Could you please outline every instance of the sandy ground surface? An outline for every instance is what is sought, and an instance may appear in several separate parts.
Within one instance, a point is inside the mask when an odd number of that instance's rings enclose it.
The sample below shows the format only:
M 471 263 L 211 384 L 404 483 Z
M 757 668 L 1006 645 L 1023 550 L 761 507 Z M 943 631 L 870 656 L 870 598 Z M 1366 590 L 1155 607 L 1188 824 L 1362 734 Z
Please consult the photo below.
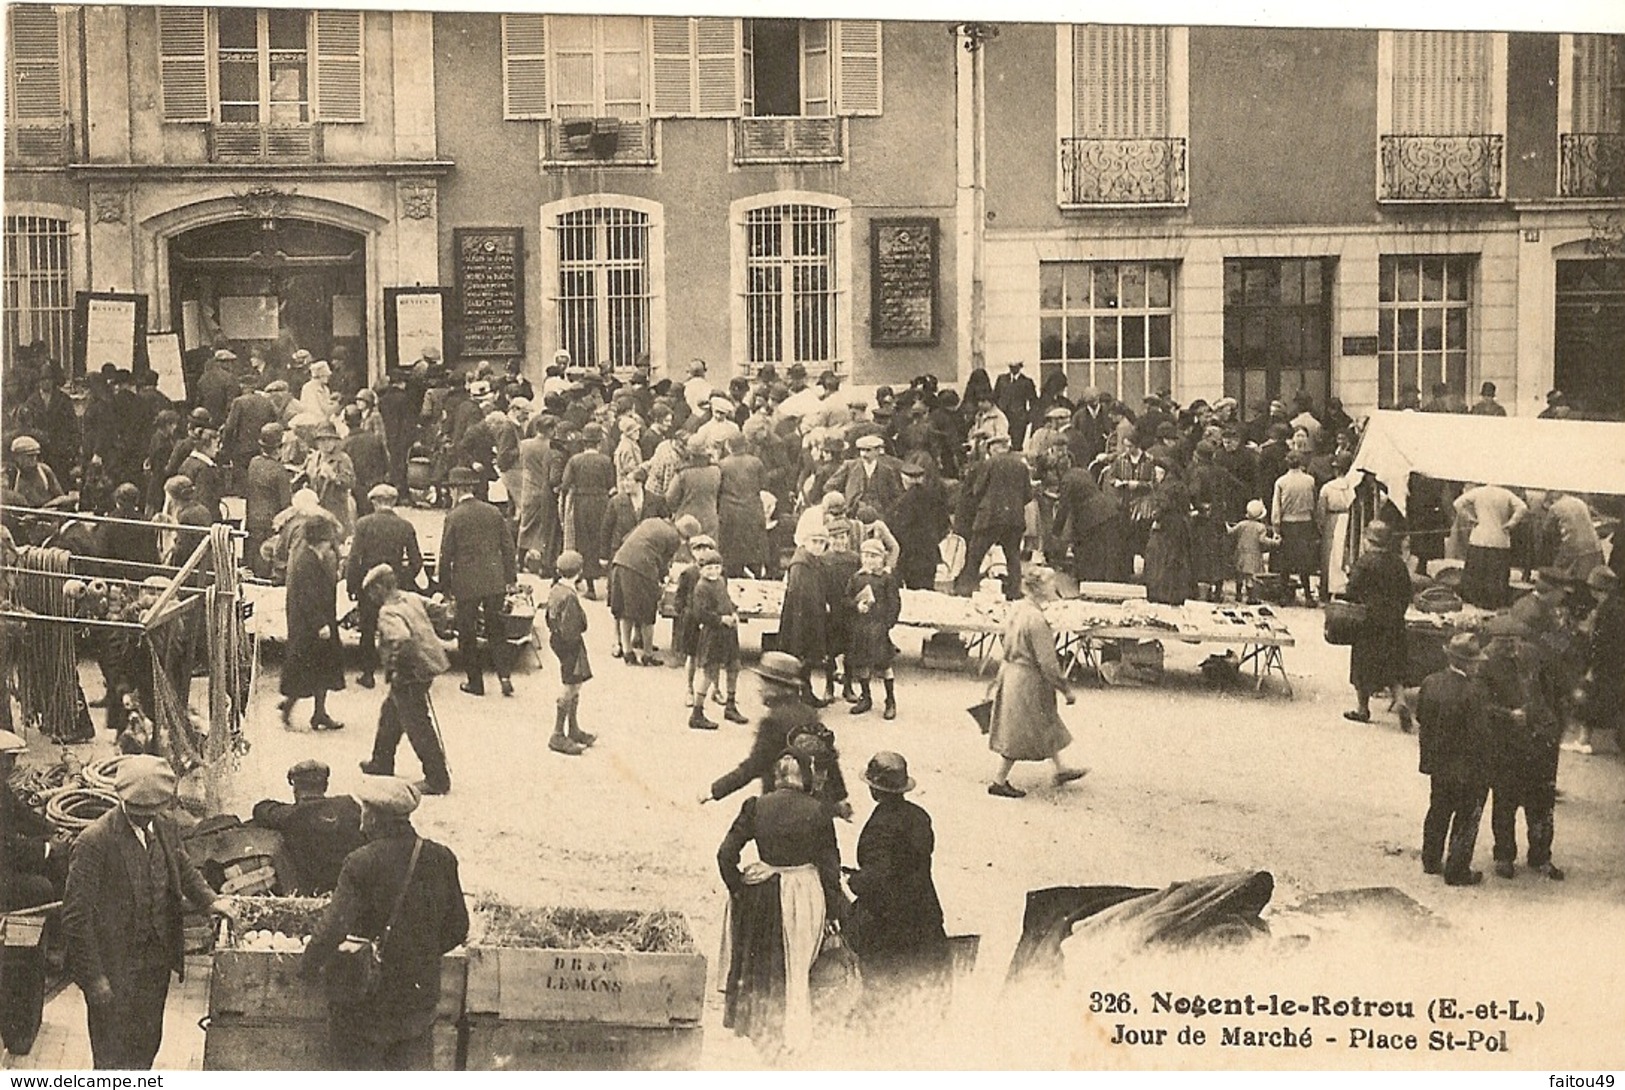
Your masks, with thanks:
M 853 864 L 858 833 L 872 806 L 859 775 L 878 748 L 905 753 L 936 832 L 935 874 L 950 933 L 982 936 L 976 972 L 959 983 L 947 1022 L 881 1036 L 848 1031 L 803 1061 L 813 1067 L 1366 1067 L 1521 1068 L 1625 1065 L 1618 1029 L 1625 1011 L 1625 875 L 1620 868 L 1625 766 L 1616 756 L 1562 756 L 1555 856 L 1569 874 L 1561 884 L 1526 874 L 1460 890 L 1421 874 L 1417 850 L 1428 782 L 1416 772 L 1416 741 L 1382 713 L 1369 726 L 1347 722 L 1346 650 L 1323 645 L 1317 611 L 1285 611 L 1299 645 L 1285 653 L 1296 694 L 1207 691 L 1194 667 L 1210 649 L 1171 643 L 1162 687 L 1084 687 L 1065 717 L 1076 739 L 1066 759 L 1093 769 L 1083 782 L 1054 790 L 1047 766 L 1018 765 L 1012 781 L 1032 792 L 1021 801 L 984 793 L 996 761 L 964 709 L 982 699 L 988 679 L 921 669 L 919 630 L 898 629 L 900 718 L 851 717 L 840 703 L 827 711 L 854 794 L 855 823 L 837 823 L 845 863 Z M 546 750 L 558 680 L 552 660 L 522 662 L 515 698 L 464 696 L 453 673 L 435 684 L 434 701 L 449 753 L 454 791 L 423 802 L 417 827 L 458 852 L 464 888 L 521 903 L 680 909 L 714 964 L 725 898 L 714 851 L 744 796 L 702 806 L 695 798 L 748 751 L 752 727 L 726 725 L 715 734 L 686 730 L 680 670 L 626 667 L 611 657 L 611 622 L 604 604 L 588 602 L 589 644 L 597 677 L 585 687 L 580 720 L 600 741 L 587 755 L 571 759 Z M 1151 957 L 1069 943 L 1065 984 L 1055 993 L 1005 995 L 1001 984 L 1020 931 L 1025 891 L 1056 885 L 1116 884 L 1158 887 L 1183 879 L 1245 869 L 1274 874 L 1273 937 L 1231 954 Z M 286 796 L 285 768 L 305 756 L 329 762 L 337 793 L 353 787 L 370 744 L 382 692 L 351 686 L 328 702 L 344 731 L 310 734 L 307 703 L 289 732 L 277 720 L 274 664 L 260 674 L 246 733 L 253 747 L 235 777 L 231 806 L 245 817 L 255 799 Z M 1154 994 L 1363 997 L 1414 1002 L 1416 1017 L 1189 1018 L 1152 1010 Z M 1308 921 L 1288 910 L 1318 893 L 1391 886 L 1432 914 L 1362 912 Z M 1214 1047 L 1222 1025 L 1315 1028 L 1312 1050 Z M 757 1067 L 763 1060 L 721 1026 L 720 996 L 711 994 L 706 1013 L 705 1067 Z M 1509 1053 L 1427 1048 L 1429 1031 L 1507 1030 Z M 1498 1017 L 1431 1024 L 1426 1007 L 1439 996 L 1500 1005 Z M 1417 1034 L 1416 1050 L 1350 1049 L 1352 1030 Z M 1110 1044 L 1119 1023 L 1170 1030 L 1162 1046 Z M 1094 991 L 1130 993 L 1134 1016 L 1088 1010 Z M 1540 1024 L 1507 1021 L 1506 999 L 1542 1005 Z M 741 683 L 741 707 L 754 718 L 762 708 L 750 674 Z M 1184 1025 L 1208 1031 L 1205 1048 L 1177 1043 Z M 1476 861 L 1489 872 L 1489 814 L 1485 815 Z M 403 742 L 397 770 L 415 778 L 418 765 Z M 760 624 L 743 630 L 748 659 L 760 642 Z

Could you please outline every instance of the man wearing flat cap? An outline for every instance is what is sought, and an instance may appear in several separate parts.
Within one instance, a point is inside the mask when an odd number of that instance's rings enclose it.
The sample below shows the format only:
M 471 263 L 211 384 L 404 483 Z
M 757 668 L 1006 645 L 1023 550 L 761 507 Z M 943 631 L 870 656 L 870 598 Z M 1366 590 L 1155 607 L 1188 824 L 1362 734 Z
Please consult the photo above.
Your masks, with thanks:
M 1563 727 L 1560 711 L 1563 690 L 1547 654 L 1534 642 L 1537 635 L 1510 611 L 1493 616 L 1481 632 L 1489 641 L 1487 657 L 1479 672 L 1486 691 L 1486 703 L 1493 742 L 1491 824 L 1496 875 L 1506 880 L 1515 877 L 1517 851 L 1516 820 L 1519 809 L 1523 809 L 1528 840 L 1527 859 L 1530 870 L 1553 880 L 1563 880 L 1565 873 L 1551 861 L 1559 747 Z
M 507 587 L 515 581 L 516 565 L 513 537 L 506 520 L 495 507 L 474 495 L 481 482 L 474 472 L 464 467 L 454 467 L 447 476 L 453 505 L 444 522 L 439 558 L 439 582 L 455 603 L 459 653 L 467 678 L 460 690 L 472 696 L 484 696 L 484 668 L 478 639 L 482 628 L 504 696 L 512 696 L 511 670 L 514 653 L 506 640 L 502 612 Z
M 885 440 L 878 434 L 866 434 L 856 440 L 858 459 L 847 464 L 843 472 L 836 476 L 829 487 L 839 490 L 854 504 L 864 502 L 874 507 L 883 519 L 888 518 L 903 493 L 903 486 L 898 462 L 885 458 Z
M 857 868 L 848 871 L 847 885 L 856 899 L 848 921 L 851 943 L 863 970 L 865 1007 L 879 1015 L 889 1003 L 907 997 L 911 989 L 945 984 L 948 954 L 943 912 L 931 873 L 935 837 L 928 812 L 904 796 L 916 786 L 902 754 L 882 751 L 871 758 L 863 775 L 876 806 L 860 834 L 857 847 Z
M 346 569 L 348 595 L 359 604 L 361 672 L 357 682 L 364 688 L 373 688 L 377 659 L 376 642 L 378 607 L 363 591 L 362 580 L 378 564 L 388 564 L 393 570 L 399 586 L 413 586 L 423 565 L 416 529 L 394 510 L 399 495 L 393 485 L 381 483 L 373 486 L 366 495 L 374 510 L 357 521 Z
M 419 836 L 409 819 L 421 799 L 416 787 L 393 776 L 367 776 L 354 794 L 361 807 L 361 832 L 368 842 L 345 858 L 332 899 L 302 956 L 299 973 L 307 978 L 320 977 L 348 936 L 382 938 L 380 983 L 372 995 L 359 999 L 329 991 L 329 1022 L 332 1065 L 341 1070 L 430 1070 L 433 1059 L 432 1028 L 440 995 L 441 956 L 466 940 L 469 922 L 455 854 L 446 846 Z
M 184 976 L 182 921 L 183 905 L 233 917 L 236 909 L 215 894 L 187 854 L 173 820 L 164 812 L 175 800 L 177 779 L 166 759 L 145 755 L 127 757 L 119 766 L 114 787 L 120 804 L 94 821 L 76 840 L 69 867 L 63 911 L 71 973 L 85 996 L 93 1061 L 96 1069 L 149 1070 L 161 1043 L 164 1010 L 171 971 Z
M 1475 677 L 1484 657 L 1476 635 L 1459 632 L 1446 645 L 1447 668 L 1428 675 L 1421 685 L 1416 712 L 1420 772 L 1430 777 L 1430 801 L 1422 828 L 1422 866 L 1425 874 L 1442 874 L 1448 886 L 1476 885 L 1484 876 L 1470 866 L 1489 784 L 1491 739 L 1483 686 Z
M 252 813 L 255 825 L 281 832 L 285 849 L 295 869 L 291 884 L 293 893 L 304 897 L 328 894 L 335 888 L 342 863 L 349 853 L 362 845 L 359 804 L 350 796 L 327 796 L 330 768 L 320 760 L 303 759 L 291 767 L 286 776 L 294 797 L 292 804 L 276 800 L 263 800 L 255 804 Z

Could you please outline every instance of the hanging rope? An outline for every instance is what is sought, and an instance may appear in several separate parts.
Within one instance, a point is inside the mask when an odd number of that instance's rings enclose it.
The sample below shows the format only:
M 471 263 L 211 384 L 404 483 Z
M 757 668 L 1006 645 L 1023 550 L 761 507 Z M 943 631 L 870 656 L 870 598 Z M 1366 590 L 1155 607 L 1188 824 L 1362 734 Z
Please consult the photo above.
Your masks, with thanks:
M 17 692 L 25 720 L 32 723 L 47 736 L 60 743 L 88 742 L 93 736 L 87 709 L 82 709 L 73 626 L 53 623 L 27 622 L 27 634 L 16 650 Z M 65 592 L 65 581 L 60 577 L 68 571 L 70 554 L 64 549 L 25 547 L 19 551 L 19 563 L 13 581 L 13 599 L 26 610 L 49 618 L 71 618 L 75 609 Z

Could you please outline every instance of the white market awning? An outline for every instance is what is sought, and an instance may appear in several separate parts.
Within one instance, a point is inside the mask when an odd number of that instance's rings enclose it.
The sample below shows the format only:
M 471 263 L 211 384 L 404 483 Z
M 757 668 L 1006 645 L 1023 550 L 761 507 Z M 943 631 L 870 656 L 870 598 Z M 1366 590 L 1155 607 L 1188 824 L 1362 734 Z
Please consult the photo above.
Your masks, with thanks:
M 1370 472 L 1385 486 L 1393 503 L 1403 512 L 1406 508 L 1408 477 L 1413 472 L 1443 480 L 1591 494 L 1625 495 L 1625 423 L 1509 417 L 1385 410 L 1370 414 L 1352 468 Z

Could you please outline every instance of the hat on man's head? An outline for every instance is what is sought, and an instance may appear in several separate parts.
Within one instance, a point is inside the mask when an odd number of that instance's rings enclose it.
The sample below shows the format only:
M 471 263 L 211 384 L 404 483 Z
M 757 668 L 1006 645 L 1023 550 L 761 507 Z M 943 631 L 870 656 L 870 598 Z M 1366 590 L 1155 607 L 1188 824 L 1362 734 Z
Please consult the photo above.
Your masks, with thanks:
M 877 791 L 889 794 L 905 794 L 916 786 L 915 780 L 909 776 L 906 759 L 898 753 L 887 751 L 876 752 L 870 760 L 863 775 L 864 781 Z
M 1378 520 L 1368 524 L 1364 531 L 1364 539 L 1366 543 L 1377 548 L 1388 548 L 1393 542 L 1393 528 L 1386 522 Z
M 845 513 L 847 506 L 847 500 L 844 494 L 838 491 L 827 491 L 823 497 L 822 506 L 826 513 Z
M 1007 447 L 1011 446 L 1012 440 L 1008 433 L 996 432 L 987 436 L 986 442 L 989 447 L 996 445 L 1001 445 Z
M 1531 634 L 1528 626 L 1514 617 L 1508 612 L 1503 611 L 1490 618 L 1481 628 L 1481 633 L 1485 638 L 1504 637 L 1528 638 Z
M 37 439 L 29 435 L 21 435 L 13 439 L 10 450 L 14 454 L 40 454 L 42 449 L 41 445 Z
M 584 567 L 584 558 L 580 552 L 572 549 L 566 549 L 561 552 L 555 561 L 555 568 L 560 576 L 572 577 L 580 574 Z
M 373 486 L 367 493 L 367 498 L 374 503 L 394 504 L 399 500 L 399 494 L 397 488 L 393 485 L 386 482 L 382 482 Z
M 283 379 L 276 379 L 267 384 L 264 389 L 265 394 L 278 393 L 290 393 L 290 388 L 289 383 Z
M 212 426 L 212 416 L 208 409 L 200 406 L 190 410 L 188 414 L 188 420 L 192 426 Z
M 228 348 L 221 348 L 215 350 L 213 354 L 213 359 L 217 361 L 229 362 L 234 361 L 238 358 L 235 353 Z
M 1606 565 L 1598 564 L 1588 573 L 1586 580 L 1586 587 L 1604 593 L 1614 593 L 1619 589 L 1620 583 L 1618 575 Z
M 313 439 L 317 440 L 324 439 L 336 439 L 340 438 L 339 434 L 335 425 L 329 420 L 325 420 L 316 426 L 313 432 Z
M 884 445 L 884 441 L 881 436 L 874 434 L 867 434 L 858 438 L 855 442 L 855 446 L 860 450 L 874 450 L 883 449 Z
M 706 549 L 716 550 L 717 542 L 713 536 L 700 533 L 695 533 L 688 538 L 688 544 L 691 554 L 699 550 Z
M 393 776 L 368 776 L 363 776 L 353 795 L 361 805 L 388 816 L 400 817 L 410 815 L 418 806 L 421 800 L 420 790 L 407 780 Z
M 378 563 L 368 570 L 363 579 L 362 586 L 363 592 L 369 591 L 375 584 L 387 578 L 395 578 L 394 568 L 389 563 Z
M 126 756 L 120 763 L 116 773 L 114 789 L 121 801 L 131 805 L 156 808 L 169 804 L 175 797 L 178 781 L 174 770 L 165 758 L 147 755 Z
M 1478 638 L 1470 632 L 1461 632 L 1451 637 L 1444 647 L 1445 654 L 1455 662 L 1481 662 L 1485 659 Z
M 818 381 L 818 385 L 829 389 L 834 389 L 838 388 L 841 382 L 841 378 L 833 370 L 826 370 L 820 374 Z
M 421 356 L 423 360 L 438 362 L 441 358 L 441 351 L 438 346 L 429 345 L 422 349 Z
M 1019 360 L 1013 360 L 1007 361 L 1007 367 L 1013 370 L 1018 369 L 1024 366 L 1024 361 L 1017 359 Z
M 604 435 L 603 427 L 595 422 L 588 422 L 581 430 L 581 437 L 586 443 L 595 445 L 602 442 Z
M 900 471 L 902 475 L 907 478 L 922 478 L 926 475 L 926 470 L 924 466 L 911 461 L 904 461 Z
M 259 431 L 258 439 L 262 448 L 274 448 L 280 445 L 286 431 L 281 424 L 273 421 L 263 425 Z
M 799 659 L 788 653 L 777 651 L 769 651 L 762 654 L 757 666 L 752 669 L 762 680 L 778 686 L 790 688 L 799 688 L 802 684 L 801 674 L 802 664 Z
M 800 362 L 793 362 L 786 370 L 786 375 L 791 378 L 805 378 L 807 374 L 807 370 L 804 364 Z
M 447 478 L 447 486 L 454 488 L 466 488 L 471 489 L 480 483 L 480 478 L 471 468 L 463 466 L 455 466 L 448 471 Z
M 330 767 L 322 761 L 308 758 L 296 763 L 288 769 L 286 776 L 288 783 L 316 781 L 326 783 L 330 776 Z

